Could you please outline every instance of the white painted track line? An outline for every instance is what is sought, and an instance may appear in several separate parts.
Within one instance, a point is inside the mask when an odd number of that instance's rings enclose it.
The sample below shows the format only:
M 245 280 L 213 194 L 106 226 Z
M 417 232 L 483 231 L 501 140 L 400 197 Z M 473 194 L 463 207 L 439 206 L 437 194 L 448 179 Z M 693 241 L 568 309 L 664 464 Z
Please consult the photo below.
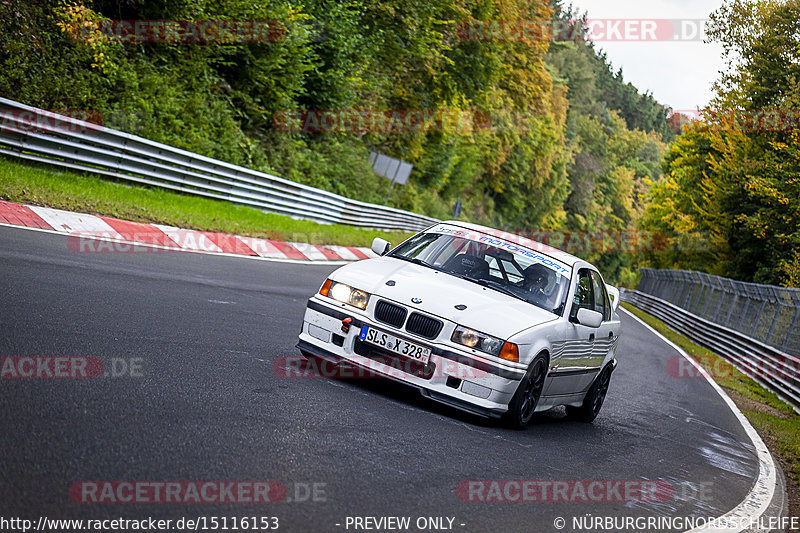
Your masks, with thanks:
M 727 513 L 718 518 L 715 524 L 693 529 L 690 533 L 721 532 L 739 533 L 743 531 L 752 530 L 747 524 L 755 525 L 764 514 L 773 498 L 777 482 L 776 466 L 769 450 L 754 428 L 731 399 L 700 364 L 681 348 L 665 337 L 638 317 L 619 306 L 619 310 L 638 322 L 688 360 L 715 390 L 725 402 L 734 414 L 752 442 L 759 459 L 759 474 L 752 489 L 741 503 Z

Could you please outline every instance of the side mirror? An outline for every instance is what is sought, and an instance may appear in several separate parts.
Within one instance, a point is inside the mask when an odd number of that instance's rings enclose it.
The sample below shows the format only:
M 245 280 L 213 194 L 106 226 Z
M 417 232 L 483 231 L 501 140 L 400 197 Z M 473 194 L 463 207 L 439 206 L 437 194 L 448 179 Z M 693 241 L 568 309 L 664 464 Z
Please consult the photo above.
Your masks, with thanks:
M 598 328 L 602 323 L 603 319 L 603 315 L 599 312 L 585 308 L 580 308 L 577 313 L 576 317 L 579 324 L 587 326 L 593 328 Z
M 385 255 L 391 248 L 391 243 L 383 239 L 376 237 L 373 241 L 371 247 L 372 251 L 378 255 L 381 256 Z

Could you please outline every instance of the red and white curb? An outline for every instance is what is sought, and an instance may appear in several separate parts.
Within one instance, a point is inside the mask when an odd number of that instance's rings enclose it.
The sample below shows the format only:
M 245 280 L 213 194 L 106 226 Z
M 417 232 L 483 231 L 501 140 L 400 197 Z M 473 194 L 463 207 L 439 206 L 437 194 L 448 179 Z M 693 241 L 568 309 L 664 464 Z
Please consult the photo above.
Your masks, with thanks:
M 67 235 L 67 246 L 76 253 L 120 253 L 158 251 L 190 252 L 240 256 L 280 261 L 333 263 L 355 261 L 377 256 L 368 248 L 330 245 L 314 245 L 305 243 L 285 242 L 212 232 L 183 229 L 164 225 L 134 222 L 108 217 L 85 214 L 0 200 L 0 225 L 22 227 Z

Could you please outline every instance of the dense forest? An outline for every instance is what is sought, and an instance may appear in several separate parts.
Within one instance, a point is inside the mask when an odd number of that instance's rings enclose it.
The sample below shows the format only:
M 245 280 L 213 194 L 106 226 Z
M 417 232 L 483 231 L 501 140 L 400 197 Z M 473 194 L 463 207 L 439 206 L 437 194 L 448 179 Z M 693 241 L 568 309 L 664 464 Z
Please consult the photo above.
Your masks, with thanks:
M 796 287 L 800 286 L 800 113 L 800 33 L 796 30 L 800 12 L 800 2 L 731 0 L 712 15 L 708 29 L 710 38 L 722 44 L 728 59 L 728 67 L 716 84 L 716 97 L 699 121 L 692 122 L 669 148 L 664 161 L 664 178 L 654 185 L 641 224 L 648 229 L 686 236 L 699 246 L 674 247 L 668 253 L 648 254 L 647 261 L 657 267 L 680 267 L 706 271 L 742 280 Z
M 558 3 L 541 0 L 347 0 L 268 1 L 222 0 L 11 0 L 0 3 L 0 95 L 55 111 L 89 110 L 109 126 L 369 202 L 386 203 L 389 182 L 372 172 L 368 152 L 379 151 L 414 164 L 409 184 L 393 189 L 390 205 L 448 219 L 454 202 L 463 202 L 461 218 L 521 232 L 559 231 L 571 251 L 595 261 L 612 281 L 631 285 L 640 266 L 697 268 L 745 279 L 798 284 L 797 183 L 797 138 L 787 133 L 738 132 L 736 139 L 707 123 L 689 125 L 685 134 L 668 119 L 670 110 L 630 84 L 601 51 L 574 31 L 571 41 L 463 31 L 473 21 L 552 21 L 579 26 L 583 17 Z M 753 8 L 731 1 L 714 15 L 712 37 L 724 43 L 733 58 L 742 59 L 720 83 L 717 106 L 750 109 L 766 106 L 797 108 L 796 73 L 787 67 L 786 45 L 799 49 L 790 21 L 796 13 L 782 3 L 764 2 Z M 266 40 L 223 38 L 189 42 L 164 39 L 121 39 L 108 29 L 122 21 L 267 21 L 271 32 Z M 619 245 L 619 232 L 639 230 L 662 236 L 651 254 Z M 323 127 L 309 118 L 366 116 L 368 124 Z M 685 235 L 696 236 L 702 246 L 685 246 Z M 738 30 L 725 25 L 727 18 L 738 20 Z M 611 245 L 597 246 L 602 238 L 611 238 Z M 767 89 L 792 86 L 792 91 Z

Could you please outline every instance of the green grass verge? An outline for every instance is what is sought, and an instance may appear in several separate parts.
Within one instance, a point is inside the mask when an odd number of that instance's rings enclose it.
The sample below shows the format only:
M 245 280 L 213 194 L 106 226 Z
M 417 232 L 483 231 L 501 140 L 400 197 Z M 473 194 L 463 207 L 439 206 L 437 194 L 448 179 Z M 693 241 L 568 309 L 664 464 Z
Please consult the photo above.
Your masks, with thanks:
M 379 236 L 396 244 L 409 237 L 410 233 L 362 229 L 343 225 L 327 225 L 264 212 L 245 206 L 240 206 L 227 202 L 180 194 L 162 189 L 153 189 L 120 183 L 90 175 L 59 171 L 49 167 L 23 164 L 0 156 L 0 198 L 17 202 L 114 217 L 132 221 L 157 223 L 192 229 L 252 236 L 284 241 L 369 247 L 373 238 Z
M 661 321 L 627 303 L 622 303 L 624 308 L 634 314 L 696 359 L 711 375 L 720 386 L 724 388 L 782 464 L 789 482 L 793 480 L 796 486 L 800 486 L 800 417 L 793 409 L 774 394 L 734 368 L 731 364 L 712 352 L 693 343 L 687 338 L 671 329 Z

